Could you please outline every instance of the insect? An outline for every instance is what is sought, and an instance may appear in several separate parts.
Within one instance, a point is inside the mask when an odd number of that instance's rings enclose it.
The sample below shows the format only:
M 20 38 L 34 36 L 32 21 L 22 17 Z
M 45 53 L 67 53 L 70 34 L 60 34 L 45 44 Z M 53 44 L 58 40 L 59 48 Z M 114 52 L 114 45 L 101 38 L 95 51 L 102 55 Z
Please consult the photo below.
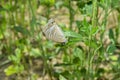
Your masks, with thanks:
M 61 29 L 56 23 L 54 19 L 50 19 L 44 28 L 42 29 L 45 36 L 48 40 L 53 40 L 51 41 L 62 43 L 66 43 L 67 41 Z

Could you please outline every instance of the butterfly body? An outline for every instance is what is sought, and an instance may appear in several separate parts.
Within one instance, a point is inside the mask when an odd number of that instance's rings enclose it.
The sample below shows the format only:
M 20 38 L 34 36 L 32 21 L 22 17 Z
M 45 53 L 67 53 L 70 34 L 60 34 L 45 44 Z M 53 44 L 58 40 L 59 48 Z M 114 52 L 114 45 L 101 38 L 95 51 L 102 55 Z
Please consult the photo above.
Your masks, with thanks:
M 55 42 L 64 43 L 67 41 L 61 29 L 56 23 L 53 19 L 50 19 L 47 24 L 43 30 L 44 35 L 45 33 L 46 38 Z

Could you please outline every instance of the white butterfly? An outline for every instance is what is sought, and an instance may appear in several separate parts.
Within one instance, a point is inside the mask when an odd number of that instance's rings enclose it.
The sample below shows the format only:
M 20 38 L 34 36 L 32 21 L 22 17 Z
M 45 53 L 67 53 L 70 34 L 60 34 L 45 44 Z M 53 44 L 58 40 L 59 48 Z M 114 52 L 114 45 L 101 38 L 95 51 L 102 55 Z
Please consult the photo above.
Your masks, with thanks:
M 56 23 L 54 19 L 50 19 L 47 24 L 43 29 L 43 32 L 46 38 L 53 41 L 62 43 L 66 43 L 67 41 L 61 29 Z

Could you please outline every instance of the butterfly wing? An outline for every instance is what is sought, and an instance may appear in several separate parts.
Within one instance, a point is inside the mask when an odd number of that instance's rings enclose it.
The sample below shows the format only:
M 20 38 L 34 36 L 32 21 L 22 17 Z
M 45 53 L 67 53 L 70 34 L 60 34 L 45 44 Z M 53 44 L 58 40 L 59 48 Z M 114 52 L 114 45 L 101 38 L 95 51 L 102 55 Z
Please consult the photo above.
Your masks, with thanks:
M 66 39 L 60 27 L 59 28 L 57 24 L 55 25 L 54 26 L 54 34 L 53 32 L 54 37 L 53 39 L 52 37 L 53 41 L 60 42 L 66 42 Z
M 44 33 L 47 39 L 57 42 L 66 42 L 66 39 L 62 31 L 58 26 L 59 25 L 55 24 L 54 25 L 50 27 L 46 27 L 44 31 Z
M 51 40 L 52 40 L 52 35 L 54 31 L 54 27 L 53 26 L 51 27 L 47 27 L 45 31 L 44 29 L 44 33 L 46 37 L 47 38 Z

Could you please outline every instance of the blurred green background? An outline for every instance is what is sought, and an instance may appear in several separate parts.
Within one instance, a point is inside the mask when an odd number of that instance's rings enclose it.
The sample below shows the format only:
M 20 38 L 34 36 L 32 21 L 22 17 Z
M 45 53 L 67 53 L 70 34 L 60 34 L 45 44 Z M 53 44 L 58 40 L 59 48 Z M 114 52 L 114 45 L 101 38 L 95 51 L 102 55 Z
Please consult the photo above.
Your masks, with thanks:
M 120 80 L 120 4 L 120 0 L 0 0 L 0 80 Z M 50 18 L 54 18 L 57 23 L 64 33 L 68 41 L 65 45 L 61 45 L 60 43 L 56 43 L 46 39 L 42 32 L 41 28 L 45 26 Z

